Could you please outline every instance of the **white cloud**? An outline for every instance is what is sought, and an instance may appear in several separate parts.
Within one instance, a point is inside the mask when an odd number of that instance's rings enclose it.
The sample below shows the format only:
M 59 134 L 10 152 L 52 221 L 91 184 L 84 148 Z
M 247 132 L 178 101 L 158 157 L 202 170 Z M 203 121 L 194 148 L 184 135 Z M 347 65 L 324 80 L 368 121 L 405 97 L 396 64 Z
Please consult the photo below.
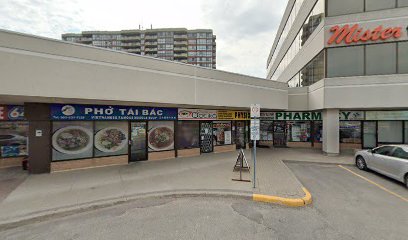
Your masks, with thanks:
M 0 28 L 59 39 L 62 33 L 71 32 L 78 32 L 86 30 L 110 30 L 135 29 L 142 25 L 146 28 L 150 28 L 151 23 L 154 28 L 167 27 L 211 28 L 217 36 L 217 68 L 224 70 L 261 77 L 266 77 L 266 60 L 287 1 L 287 0 L 174 0 L 117 0 L 113 1 L 89 0 L 1 0 L 0 15 Z

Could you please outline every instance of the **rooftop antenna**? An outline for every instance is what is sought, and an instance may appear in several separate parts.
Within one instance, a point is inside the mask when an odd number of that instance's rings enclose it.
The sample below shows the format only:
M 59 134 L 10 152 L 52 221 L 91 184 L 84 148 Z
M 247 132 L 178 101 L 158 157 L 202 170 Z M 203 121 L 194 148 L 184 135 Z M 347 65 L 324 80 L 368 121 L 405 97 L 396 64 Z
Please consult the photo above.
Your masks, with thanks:
M 152 28 L 152 23 L 151 25 L 151 30 Z

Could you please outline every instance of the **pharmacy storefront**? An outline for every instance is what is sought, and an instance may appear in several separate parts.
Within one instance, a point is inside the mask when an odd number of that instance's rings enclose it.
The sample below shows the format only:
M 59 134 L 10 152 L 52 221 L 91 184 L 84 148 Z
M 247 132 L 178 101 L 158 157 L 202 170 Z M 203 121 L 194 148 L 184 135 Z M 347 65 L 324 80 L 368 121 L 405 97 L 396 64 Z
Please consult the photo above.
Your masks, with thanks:
M 322 136 L 322 116 L 321 112 L 261 112 L 261 118 L 260 125 L 261 123 L 260 136 L 260 145 L 279 147 L 312 147 L 321 148 Z

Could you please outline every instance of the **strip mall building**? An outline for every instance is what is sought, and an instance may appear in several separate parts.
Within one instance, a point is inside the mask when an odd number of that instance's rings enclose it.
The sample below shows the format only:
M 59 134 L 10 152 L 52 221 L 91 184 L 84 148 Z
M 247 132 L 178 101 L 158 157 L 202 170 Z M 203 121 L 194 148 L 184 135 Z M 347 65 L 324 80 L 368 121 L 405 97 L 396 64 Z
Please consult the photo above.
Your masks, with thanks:
M 31 173 L 43 173 L 73 169 L 123 164 L 135 161 L 165 159 L 228 151 L 249 147 L 249 105 L 257 102 L 262 106 L 260 145 L 274 147 L 303 147 L 320 149 L 327 154 L 337 154 L 344 149 L 370 148 L 385 143 L 408 143 L 408 38 L 406 29 L 408 17 L 407 1 L 333 0 L 289 0 L 268 60 L 268 79 L 252 77 L 108 50 L 6 31 L 0 31 L 0 70 L 2 78 L 0 92 L 0 167 L 20 165 L 23 158 L 28 156 Z

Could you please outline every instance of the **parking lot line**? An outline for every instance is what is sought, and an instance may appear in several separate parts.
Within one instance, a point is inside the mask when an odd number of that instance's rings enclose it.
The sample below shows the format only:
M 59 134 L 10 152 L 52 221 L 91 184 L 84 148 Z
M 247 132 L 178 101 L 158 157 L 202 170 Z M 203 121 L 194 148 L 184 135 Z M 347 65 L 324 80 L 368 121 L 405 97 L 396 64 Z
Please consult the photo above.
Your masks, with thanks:
M 370 183 L 391 194 L 401 199 L 406 202 L 408 202 L 408 199 L 394 192 L 389 190 L 383 186 L 363 176 L 358 174 L 351 170 L 341 165 L 336 165 L 339 167 L 365 180 Z

